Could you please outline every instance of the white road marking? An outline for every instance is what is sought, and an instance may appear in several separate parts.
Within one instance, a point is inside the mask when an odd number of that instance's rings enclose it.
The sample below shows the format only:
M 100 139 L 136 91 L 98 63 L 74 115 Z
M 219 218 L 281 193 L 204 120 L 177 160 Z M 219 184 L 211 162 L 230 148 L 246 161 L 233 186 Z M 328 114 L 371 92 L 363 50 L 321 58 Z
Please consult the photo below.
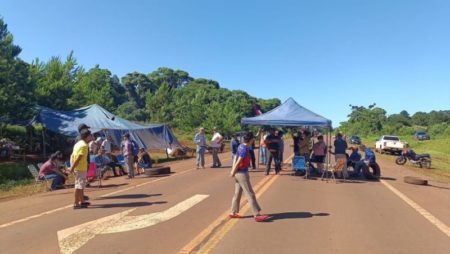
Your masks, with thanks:
M 409 205 L 425 218 L 432 224 L 435 226 L 450 238 L 450 228 L 426 210 L 416 203 L 410 199 L 405 195 L 396 189 L 384 180 L 380 180 L 381 184 L 382 183 L 390 190 Z
M 162 212 L 147 214 L 136 216 L 126 216 L 137 208 L 130 209 L 123 212 L 119 213 L 99 219 L 79 225 L 59 231 L 57 233 L 60 250 L 60 253 L 65 254 L 71 254 L 97 235 L 102 234 L 106 234 L 122 232 L 140 229 L 152 226 L 171 219 L 181 214 L 208 197 L 210 195 L 200 195 L 198 194 Z
M 51 210 L 47 211 L 37 214 L 20 219 L 6 223 L 0 225 L 0 229 L 20 223 L 24 222 L 47 215 L 52 214 L 65 209 L 70 208 L 74 205 L 70 204 L 65 206 L 64 206 Z M 123 189 L 119 190 L 100 196 L 101 197 L 106 197 L 114 195 L 120 193 L 155 182 L 163 180 L 168 178 L 158 178 L 160 179 L 153 180 L 136 185 Z M 192 171 L 196 170 L 194 169 L 195 168 L 180 172 L 172 176 L 178 176 L 186 173 Z

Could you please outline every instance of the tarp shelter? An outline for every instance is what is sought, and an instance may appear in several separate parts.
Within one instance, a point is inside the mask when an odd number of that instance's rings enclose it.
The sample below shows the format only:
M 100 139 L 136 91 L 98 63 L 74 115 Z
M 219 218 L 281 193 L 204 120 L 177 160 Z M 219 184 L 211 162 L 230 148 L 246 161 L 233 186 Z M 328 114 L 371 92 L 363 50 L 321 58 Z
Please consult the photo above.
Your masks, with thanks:
M 40 106 L 38 108 L 38 114 L 33 119 L 32 123 L 42 123 L 46 129 L 66 136 L 73 137 L 78 136 L 78 125 L 82 123 L 86 124 L 91 127 L 90 129 L 92 133 L 96 133 L 101 132 L 106 135 L 112 135 L 115 143 L 120 145 L 121 137 L 124 133 L 130 133 L 131 138 L 136 141 L 139 146 L 149 149 L 161 149 L 181 147 L 181 145 L 176 138 L 170 129 L 166 124 L 140 124 L 129 121 L 116 116 L 97 104 L 69 111 L 59 111 Z
M 257 125 L 280 126 L 289 126 L 293 127 L 308 126 L 327 127 L 331 127 L 331 121 L 305 108 L 300 105 L 293 99 L 289 97 L 284 103 L 268 112 L 258 116 L 245 118 L 241 118 L 241 125 Z

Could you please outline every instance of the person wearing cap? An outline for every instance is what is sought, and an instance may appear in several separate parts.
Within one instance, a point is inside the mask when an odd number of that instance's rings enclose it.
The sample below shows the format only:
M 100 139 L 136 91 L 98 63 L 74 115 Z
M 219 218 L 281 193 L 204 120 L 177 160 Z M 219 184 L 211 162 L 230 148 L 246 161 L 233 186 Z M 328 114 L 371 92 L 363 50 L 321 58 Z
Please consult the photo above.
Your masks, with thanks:
M 73 209 L 88 208 L 89 202 L 84 202 L 84 190 L 87 182 L 86 178 L 88 167 L 88 155 L 89 157 L 88 148 L 88 142 L 91 141 L 92 136 L 90 130 L 86 129 L 81 129 L 80 134 L 81 139 L 75 145 L 71 156 L 70 163 L 71 166 L 67 169 L 72 173 L 75 173 L 75 199 Z
M 249 147 L 254 140 L 254 136 L 250 133 L 246 133 L 243 138 L 243 143 L 239 145 L 237 153 L 238 157 L 236 161 L 233 165 L 230 174 L 230 176 L 234 178 L 235 182 L 235 191 L 232 200 L 231 213 L 229 214 L 229 218 L 243 218 L 239 214 L 240 206 L 240 202 L 243 191 L 248 199 L 248 202 L 252 210 L 255 221 L 260 222 L 268 220 L 272 217 L 260 214 L 261 209 L 258 203 L 253 189 L 251 184 L 248 170 L 250 166 L 251 162 L 251 158 L 249 150 Z
M 205 166 L 205 158 L 204 158 L 206 147 L 207 146 L 206 143 L 205 131 L 203 127 L 200 127 L 197 133 L 195 134 L 194 141 L 196 144 L 196 165 L 198 170 L 200 167 L 201 166 L 204 170 Z
M 213 130 L 213 134 L 210 145 L 212 147 L 212 151 L 213 163 L 212 168 L 221 167 L 221 164 L 220 159 L 218 155 L 220 149 L 222 145 L 223 139 L 222 135 L 219 133 L 216 127 L 214 127 Z

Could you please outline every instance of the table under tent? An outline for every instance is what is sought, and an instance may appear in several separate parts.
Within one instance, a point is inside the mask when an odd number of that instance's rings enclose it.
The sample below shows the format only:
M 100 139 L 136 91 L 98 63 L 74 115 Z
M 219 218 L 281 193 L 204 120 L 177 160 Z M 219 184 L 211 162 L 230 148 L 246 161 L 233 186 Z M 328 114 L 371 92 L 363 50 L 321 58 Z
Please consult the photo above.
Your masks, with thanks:
M 292 98 L 288 98 L 286 101 L 277 107 L 261 115 L 241 119 L 241 125 L 256 125 L 263 126 L 286 127 L 320 127 L 325 129 L 327 133 L 327 138 L 326 142 L 329 146 L 331 142 L 331 137 L 330 133 L 332 129 L 332 124 L 331 120 L 325 118 L 300 105 Z M 328 153 L 327 156 L 326 171 L 330 164 L 330 155 L 327 148 Z M 258 161 L 260 156 L 258 152 Z

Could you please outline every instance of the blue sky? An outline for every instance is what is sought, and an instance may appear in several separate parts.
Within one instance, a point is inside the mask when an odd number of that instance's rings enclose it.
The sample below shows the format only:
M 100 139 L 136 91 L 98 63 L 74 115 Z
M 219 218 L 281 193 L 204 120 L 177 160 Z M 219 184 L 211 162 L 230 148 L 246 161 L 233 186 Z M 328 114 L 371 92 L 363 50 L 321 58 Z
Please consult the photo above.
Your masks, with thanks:
M 22 0 L 0 0 L 0 12 L 18 44 L 24 49 L 19 57 L 30 62 L 36 58 L 46 61 L 53 56 L 66 57 L 72 49 L 80 65 L 88 69 L 98 64 L 120 77 L 129 72 L 135 71 L 148 73 L 161 66 L 185 70 L 193 77 L 215 79 L 225 88 L 244 90 L 255 97 L 286 99 L 291 96 L 302 105 L 332 120 L 334 126 L 345 120 L 350 112 L 349 104 L 366 106 L 374 102 L 391 114 L 406 110 L 411 114 L 419 111 L 450 110 L 450 0 L 407 1 L 369 0 L 262 1 L 154 0 L 130 0 L 126 1 L 52 0 L 28 1 Z

